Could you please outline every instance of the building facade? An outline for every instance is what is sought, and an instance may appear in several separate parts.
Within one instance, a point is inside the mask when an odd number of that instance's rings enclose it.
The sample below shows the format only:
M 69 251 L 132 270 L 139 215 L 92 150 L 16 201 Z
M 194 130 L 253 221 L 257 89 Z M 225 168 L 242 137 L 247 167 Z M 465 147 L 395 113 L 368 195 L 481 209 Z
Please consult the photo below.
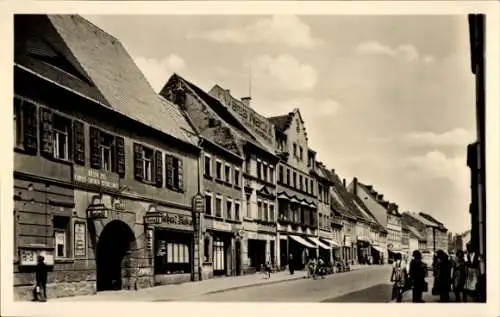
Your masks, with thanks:
M 217 86 L 208 93 L 177 75 L 173 75 L 160 93 L 176 103 L 197 130 L 203 140 L 202 145 L 205 152 L 205 212 L 203 230 L 205 237 L 205 251 L 207 260 L 203 268 L 214 275 L 235 275 L 253 272 L 261 269 L 267 262 L 276 265 L 278 251 L 276 235 L 276 165 L 278 158 L 273 154 L 272 144 L 266 143 L 265 139 L 258 136 L 256 127 L 251 127 L 244 119 L 243 111 L 253 111 L 243 103 L 231 97 L 228 92 Z
M 316 160 L 316 153 L 308 147 L 308 139 L 304 123 L 298 109 L 294 110 L 286 115 L 268 118 L 275 128 L 275 137 L 277 152 L 279 157 L 277 190 L 278 194 L 278 231 L 280 250 L 280 263 L 282 267 L 286 265 L 293 265 L 298 269 L 303 268 L 308 258 L 319 254 L 319 245 L 313 241 L 318 235 L 318 187 L 315 176 Z
M 42 255 L 50 269 L 48 276 L 48 292 L 53 297 L 92 293 L 96 291 L 116 289 L 135 289 L 166 283 L 199 279 L 199 217 L 200 205 L 199 160 L 200 150 L 197 137 L 174 107 L 154 92 L 119 41 L 79 16 L 67 15 L 15 15 L 14 101 L 14 242 L 14 286 L 16 298 L 31 298 L 34 269 L 38 255 Z

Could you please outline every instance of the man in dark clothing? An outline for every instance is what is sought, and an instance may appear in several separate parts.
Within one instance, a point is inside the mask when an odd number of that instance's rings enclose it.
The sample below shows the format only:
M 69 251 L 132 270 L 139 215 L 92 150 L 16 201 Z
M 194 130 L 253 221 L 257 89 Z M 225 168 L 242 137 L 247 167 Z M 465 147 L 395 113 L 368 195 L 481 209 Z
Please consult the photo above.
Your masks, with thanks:
M 412 302 L 417 303 L 423 303 L 422 294 L 425 290 L 426 283 L 425 279 L 426 275 L 426 268 L 425 264 L 421 261 L 421 254 L 417 249 L 413 253 L 413 258 L 410 263 L 410 267 L 409 272 L 411 283 L 413 289 L 412 294 Z
M 449 260 L 447 255 L 442 250 L 438 250 L 437 253 L 438 263 L 437 267 L 438 277 L 438 281 L 436 285 L 440 298 L 439 302 L 450 302 L 450 295 L 449 297 L 451 282 L 451 264 Z
M 38 257 L 38 262 L 36 268 L 36 288 L 39 288 L 40 290 L 39 294 L 37 292 L 35 299 L 38 299 L 42 301 L 46 301 L 47 299 L 46 285 L 47 283 L 48 271 L 47 265 L 44 263 L 44 259 L 43 255 Z M 40 298 L 37 297 L 40 295 Z
M 292 254 L 290 254 L 289 259 L 289 271 L 292 276 L 294 273 L 294 259 Z

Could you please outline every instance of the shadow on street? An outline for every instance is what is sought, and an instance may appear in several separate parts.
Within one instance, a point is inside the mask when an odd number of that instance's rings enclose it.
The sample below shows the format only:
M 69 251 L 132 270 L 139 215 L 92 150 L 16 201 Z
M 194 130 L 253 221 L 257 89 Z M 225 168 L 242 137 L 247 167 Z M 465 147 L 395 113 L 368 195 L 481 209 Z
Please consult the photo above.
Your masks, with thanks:
M 371 287 L 357 291 L 345 294 L 341 296 L 327 299 L 320 302 L 366 302 L 382 302 L 386 303 L 391 301 L 392 289 L 392 284 L 378 284 Z

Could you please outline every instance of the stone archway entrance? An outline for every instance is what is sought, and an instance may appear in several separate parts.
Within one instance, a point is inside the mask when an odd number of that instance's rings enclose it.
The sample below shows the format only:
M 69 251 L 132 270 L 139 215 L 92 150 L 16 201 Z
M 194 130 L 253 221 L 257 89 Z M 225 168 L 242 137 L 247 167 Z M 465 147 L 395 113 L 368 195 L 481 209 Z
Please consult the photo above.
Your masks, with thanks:
M 125 222 L 118 220 L 113 220 L 105 226 L 98 239 L 96 254 L 96 275 L 97 291 L 118 290 L 131 287 L 131 281 L 134 265 L 134 253 L 136 249 L 136 241 L 135 236 L 131 228 Z

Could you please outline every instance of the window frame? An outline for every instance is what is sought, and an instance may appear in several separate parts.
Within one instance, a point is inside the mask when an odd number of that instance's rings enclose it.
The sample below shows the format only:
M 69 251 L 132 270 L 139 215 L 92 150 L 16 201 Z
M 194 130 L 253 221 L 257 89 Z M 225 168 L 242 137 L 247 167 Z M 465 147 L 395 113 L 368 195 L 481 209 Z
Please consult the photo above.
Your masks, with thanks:
M 204 154 L 204 176 L 211 177 L 212 177 L 212 156 L 208 154 Z M 206 169 L 207 165 L 207 164 L 207 158 L 209 162 L 208 166 L 209 168 L 208 173 Z
M 152 148 L 142 145 L 141 157 L 143 172 L 143 181 L 149 183 L 155 182 L 154 181 L 154 171 L 153 167 L 154 161 L 154 156 L 155 150 Z M 147 162 L 149 162 L 149 179 L 145 176 L 147 176 L 147 172 L 146 165 Z M 149 159 L 146 157 L 146 153 L 148 153 L 149 151 L 150 155 L 151 155 Z
M 53 123 L 52 127 L 53 141 L 53 157 L 57 160 L 70 161 L 70 153 L 69 149 L 70 141 L 70 131 L 72 124 L 71 125 L 72 120 L 68 118 L 57 113 L 52 112 L 53 114 Z M 64 157 L 60 157 L 60 152 L 59 143 L 61 134 L 63 135 L 65 140 L 64 141 Z M 65 131 L 61 130 L 63 129 L 55 123 L 64 123 Z M 61 120 L 58 122 L 56 121 Z
M 234 210 L 235 220 L 240 221 L 241 217 L 241 201 L 237 200 L 235 200 L 234 203 Z M 236 208 L 237 207 L 239 208 Z
M 234 203 L 233 199 L 229 198 L 227 198 L 226 201 L 226 214 L 225 219 L 232 220 L 234 220 L 233 213 L 234 215 Z
M 218 159 L 216 159 L 216 163 L 215 168 L 216 170 L 215 177 L 217 180 L 224 181 L 223 176 L 224 178 L 224 165 L 222 161 Z M 220 174 L 219 171 L 219 166 L 220 168 Z
M 214 204 L 213 193 L 206 190 L 204 198 L 205 199 L 204 203 L 205 207 L 205 215 L 214 216 Z M 207 206 L 206 199 L 207 196 L 210 197 L 210 213 L 207 213 L 207 209 L 206 206 Z
M 223 201 L 223 196 L 219 194 L 216 194 L 215 197 L 215 202 L 214 214 L 216 218 L 223 218 L 223 208 L 224 210 Z M 217 202 L 220 201 L 220 205 L 219 216 L 217 213 L 217 206 L 218 206 Z
M 232 184 L 233 180 L 232 179 L 232 174 L 233 176 L 231 165 L 229 163 L 225 163 L 224 166 L 224 181 L 227 183 Z
M 241 172 L 240 168 L 236 167 L 234 167 L 233 172 L 234 185 L 237 187 L 240 187 L 241 185 L 240 179 L 241 177 Z

